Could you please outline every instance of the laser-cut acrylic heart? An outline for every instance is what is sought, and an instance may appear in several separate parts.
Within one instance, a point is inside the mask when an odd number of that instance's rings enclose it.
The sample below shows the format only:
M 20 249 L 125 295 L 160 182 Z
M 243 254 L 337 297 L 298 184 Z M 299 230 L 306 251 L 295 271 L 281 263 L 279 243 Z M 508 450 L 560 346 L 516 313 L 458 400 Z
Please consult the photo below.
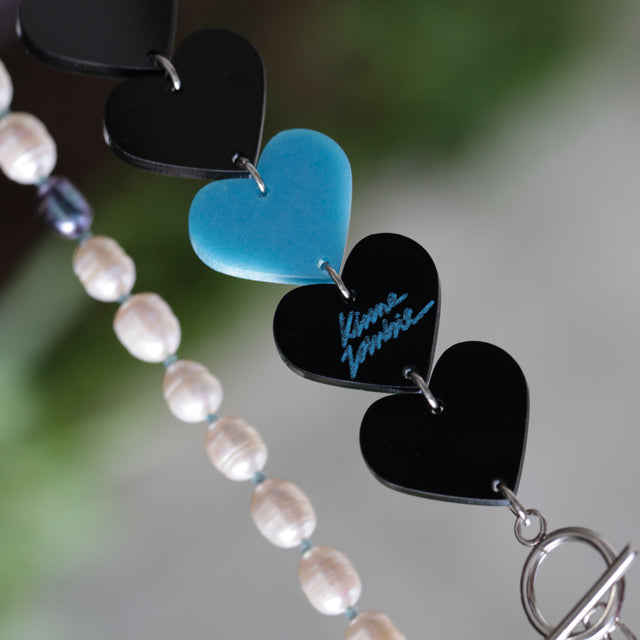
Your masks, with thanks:
M 365 462 L 378 480 L 393 489 L 418 496 L 457 502 L 493 505 L 506 505 L 507 501 L 492 490 L 492 481 L 499 479 L 515 492 L 518 486 L 526 442 L 528 414 L 528 391 L 525 378 L 519 366 L 511 356 L 497 347 L 483 342 L 465 342 L 450 347 L 436 363 L 429 385 L 432 392 L 443 405 L 442 413 L 432 414 L 424 396 L 405 394 L 385 397 L 374 403 L 365 414 L 360 431 L 360 445 Z
M 430 256 L 417 242 L 400 235 L 385 233 L 368 236 L 356 245 L 345 263 L 341 279 L 353 293 L 353 300 L 347 302 L 335 284 L 302 287 L 289 292 L 279 303 L 274 319 L 274 338 L 281 357 L 298 374 L 320 382 L 375 391 L 415 391 L 415 385 L 403 375 L 404 368 L 409 365 L 424 377 L 428 377 L 434 350 L 439 314 L 439 284 L 437 270 Z
M 108 144 L 120 158 L 140 168 L 171 175 L 204 179 L 212 179 L 247 175 L 246 170 L 234 164 L 234 157 L 239 154 L 254 162 L 260 146 L 264 113 L 265 92 L 264 69 L 259 55 L 249 43 L 238 35 L 222 30 L 206 30 L 191 34 L 180 46 L 172 61 L 180 78 L 181 90 L 173 91 L 169 78 L 164 74 L 132 78 L 120 84 L 110 94 L 105 107 L 104 134 Z
M 329 275 L 318 267 L 320 262 L 327 261 L 338 268 L 342 261 L 348 229 L 351 203 L 351 172 L 348 159 L 342 150 L 333 140 L 318 132 L 301 129 L 282 131 L 267 144 L 256 167 L 267 187 L 267 193 L 262 195 L 253 179 L 223 180 L 212 183 L 200 190 L 192 202 L 189 217 L 189 234 L 195 252 L 204 263 L 220 272 L 247 279 L 294 284 L 304 284 L 330 281 Z
M 67 70 L 105 76 L 118 76 L 157 72 L 157 67 L 149 56 L 152 51 L 168 57 L 172 48 L 177 4 L 175 0 L 60 0 L 22 0 L 18 18 L 18 31 L 25 47 L 34 55 L 46 63 Z

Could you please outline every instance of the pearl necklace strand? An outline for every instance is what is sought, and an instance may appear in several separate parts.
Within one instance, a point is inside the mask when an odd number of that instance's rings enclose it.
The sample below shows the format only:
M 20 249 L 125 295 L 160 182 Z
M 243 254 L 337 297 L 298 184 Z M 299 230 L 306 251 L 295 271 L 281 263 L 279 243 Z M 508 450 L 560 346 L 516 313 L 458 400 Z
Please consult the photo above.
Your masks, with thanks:
M 90 230 L 93 217 L 90 205 L 67 179 L 50 176 L 57 162 L 56 144 L 41 121 L 31 114 L 10 111 L 14 88 L 9 74 L 0 60 L 0 167 L 7 177 L 17 183 L 37 186 L 40 200 L 39 212 L 48 227 L 57 234 L 79 242 L 73 257 L 73 269 L 89 296 L 101 301 L 119 303 L 114 320 L 114 330 L 119 341 L 138 360 L 164 364 L 163 394 L 170 410 L 179 420 L 190 423 L 205 422 L 208 426 L 205 439 L 206 451 L 214 467 L 230 480 L 251 481 L 255 484 L 250 506 L 252 519 L 261 534 L 274 545 L 283 548 L 300 548 L 302 555 L 298 570 L 300 585 L 310 603 L 320 612 L 327 615 L 345 614 L 349 621 L 345 634 L 346 640 L 406 640 L 386 614 L 372 610 L 359 613 L 355 607 L 361 595 L 361 581 L 349 559 L 340 551 L 330 547 L 313 545 L 310 540 L 317 522 L 314 509 L 305 493 L 293 483 L 282 479 L 268 478 L 262 473 L 267 460 L 267 448 L 258 431 L 241 417 L 217 415 L 223 396 L 222 384 L 205 366 L 195 361 L 178 359 L 177 353 L 181 340 L 180 323 L 167 303 L 155 293 L 131 293 L 136 279 L 135 263 L 113 238 L 94 235 Z

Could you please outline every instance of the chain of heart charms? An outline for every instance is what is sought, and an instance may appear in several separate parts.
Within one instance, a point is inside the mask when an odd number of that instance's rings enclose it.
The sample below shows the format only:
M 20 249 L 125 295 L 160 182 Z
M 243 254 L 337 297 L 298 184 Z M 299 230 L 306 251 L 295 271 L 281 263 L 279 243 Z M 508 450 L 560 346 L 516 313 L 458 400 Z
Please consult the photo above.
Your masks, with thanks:
M 112 92 L 105 109 L 105 138 L 119 157 L 141 168 L 174 175 L 218 179 L 198 192 L 189 212 L 189 235 L 196 254 L 209 266 L 226 274 L 265 281 L 307 285 L 285 295 L 274 317 L 274 336 L 281 356 L 294 371 L 310 379 L 340 386 L 393 393 L 370 406 L 361 423 L 360 444 L 365 462 L 378 480 L 394 489 L 419 496 L 466 503 L 508 506 L 516 515 L 516 537 L 533 548 L 523 572 L 523 602 L 529 620 L 538 631 L 555 640 L 598 640 L 619 629 L 630 638 L 634 636 L 619 620 L 625 574 L 638 552 L 629 546 L 618 557 L 602 538 L 587 529 L 569 528 L 547 534 L 545 519 L 536 511 L 523 509 L 516 499 L 526 442 L 529 400 L 526 380 L 516 361 L 502 349 L 484 342 L 463 342 L 446 349 L 431 371 L 439 314 L 439 283 L 436 268 L 426 251 L 412 240 L 391 233 L 366 237 L 353 250 L 339 275 L 347 232 L 351 197 L 351 171 L 345 155 L 333 141 L 319 133 L 305 130 L 284 131 L 271 140 L 256 163 L 264 115 L 264 72 L 258 55 L 248 42 L 226 31 L 212 30 L 190 35 L 171 61 L 162 53 L 147 46 L 145 55 L 168 74 L 170 80 L 145 68 L 135 70 L 142 76 L 129 78 Z M 572 540 L 593 545 L 609 565 L 605 574 L 557 628 L 552 630 L 537 606 L 533 584 L 538 567 L 551 550 Z M 51 54 L 54 42 L 39 46 L 33 7 L 39 4 L 36 0 L 24 0 L 21 16 L 23 38 L 32 51 L 59 65 L 64 56 Z M 213 128 L 204 132 L 197 129 L 199 109 L 211 103 L 214 92 L 226 96 Z M 457 467 L 443 461 L 437 452 L 455 445 L 461 453 Z M 167 122 L 181 122 L 180 134 L 154 139 Z M 522 532 L 536 518 L 541 531 L 529 541 Z M 202 60 L 221 59 L 220 66 L 203 74 Z M 179 116 L 187 111 L 194 114 L 195 130 Z M 231 76 L 243 87 L 238 94 L 224 81 Z M 62 190 L 45 181 L 41 187 L 59 197 Z M 492 406 L 492 415 L 478 414 L 477 406 Z M 99 62 L 101 74 L 114 67 L 113 62 Z M 168 373 L 175 364 L 172 351 L 165 361 Z M 251 176 L 254 181 L 220 179 Z M 122 299 L 123 307 L 130 303 L 127 292 Z M 260 470 L 254 478 L 263 486 Z M 94 63 L 80 64 L 85 71 Z

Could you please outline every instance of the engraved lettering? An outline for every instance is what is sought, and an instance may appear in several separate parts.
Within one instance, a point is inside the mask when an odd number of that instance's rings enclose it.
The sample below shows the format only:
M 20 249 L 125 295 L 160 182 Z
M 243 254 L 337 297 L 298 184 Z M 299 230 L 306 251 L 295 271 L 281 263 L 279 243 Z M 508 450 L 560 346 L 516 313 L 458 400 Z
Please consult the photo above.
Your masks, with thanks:
M 339 314 L 339 322 L 343 352 L 340 363 L 347 363 L 351 380 L 356 377 L 359 367 L 368 357 L 372 356 L 388 342 L 397 339 L 401 333 L 406 332 L 423 318 L 434 305 L 433 299 L 415 315 L 413 309 L 408 307 L 401 312 L 396 311 L 393 319 L 386 318 L 393 309 L 406 300 L 408 294 L 397 295 L 391 292 L 387 297 L 386 302 L 379 303 L 365 313 L 353 312 Z M 364 332 L 379 321 L 381 329 L 373 334 L 364 336 L 354 351 L 354 346 L 348 342 L 356 338 L 361 338 Z
M 362 315 L 358 312 L 349 312 L 346 318 L 344 313 L 339 313 L 339 322 L 340 326 L 342 347 L 346 347 L 349 340 L 360 337 L 367 329 L 381 318 L 389 313 L 396 306 L 403 302 L 407 297 L 406 293 L 399 296 L 394 293 L 389 293 L 386 303 L 379 303 Z

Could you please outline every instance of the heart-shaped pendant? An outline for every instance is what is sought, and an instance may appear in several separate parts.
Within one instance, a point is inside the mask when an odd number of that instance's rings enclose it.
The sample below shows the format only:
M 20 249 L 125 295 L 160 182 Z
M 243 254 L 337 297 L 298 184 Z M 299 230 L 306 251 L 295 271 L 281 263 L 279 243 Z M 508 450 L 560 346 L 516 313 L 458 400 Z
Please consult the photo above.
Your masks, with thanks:
M 450 347 L 436 363 L 429 385 L 431 391 L 443 407 L 441 413 L 433 413 L 423 396 L 406 394 L 385 397 L 374 403 L 365 414 L 360 430 L 360 445 L 365 462 L 376 478 L 392 489 L 423 497 L 459 502 L 492 505 L 507 505 L 508 501 L 492 489 L 495 480 L 500 480 L 515 493 L 518 486 L 526 442 L 528 414 L 528 391 L 525 378 L 519 366 L 508 353 L 490 344 L 481 342 L 464 342 Z
M 123 76 L 159 71 L 149 55 L 152 51 L 169 57 L 173 42 L 176 10 L 176 0 L 118 0 L 22 0 L 18 18 L 18 31 L 25 47 L 33 54 L 44 62 L 63 69 L 103 76 Z
M 246 40 L 236 34 L 222 30 L 206 30 L 191 34 L 181 45 L 174 56 L 173 63 L 180 79 L 181 89 L 173 92 L 168 76 L 158 75 L 132 78 L 122 83 L 113 90 L 105 104 L 104 133 L 107 143 L 120 158 L 140 168 L 176 176 L 209 179 L 247 175 L 247 171 L 234 163 L 235 156 L 240 155 L 252 161 L 257 157 L 261 138 L 264 113 L 265 92 L 264 71 L 260 56 Z
M 429 254 L 415 241 L 400 235 L 385 233 L 368 236 L 360 241 L 347 258 L 341 279 L 352 294 L 352 299 L 346 300 L 335 285 L 316 285 L 298 288 L 285 295 L 276 309 L 274 320 L 274 338 L 281 357 L 298 374 L 317 381 L 343 386 L 384 392 L 415 391 L 415 385 L 402 374 L 407 365 L 424 377 L 428 377 L 434 351 L 439 314 L 439 284 L 437 270 Z
M 324 261 L 339 267 L 342 261 L 349 223 L 351 201 L 351 171 L 349 161 L 342 150 L 332 139 L 315 131 L 296 129 L 281 132 L 267 144 L 256 167 L 267 188 L 263 195 L 254 180 L 222 180 L 207 185 L 197 193 L 192 203 L 189 216 L 189 233 L 192 245 L 199 258 L 212 269 L 234 276 L 254 280 L 294 284 L 304 284 L 330 281 L 328 274 L 319 265 Z

